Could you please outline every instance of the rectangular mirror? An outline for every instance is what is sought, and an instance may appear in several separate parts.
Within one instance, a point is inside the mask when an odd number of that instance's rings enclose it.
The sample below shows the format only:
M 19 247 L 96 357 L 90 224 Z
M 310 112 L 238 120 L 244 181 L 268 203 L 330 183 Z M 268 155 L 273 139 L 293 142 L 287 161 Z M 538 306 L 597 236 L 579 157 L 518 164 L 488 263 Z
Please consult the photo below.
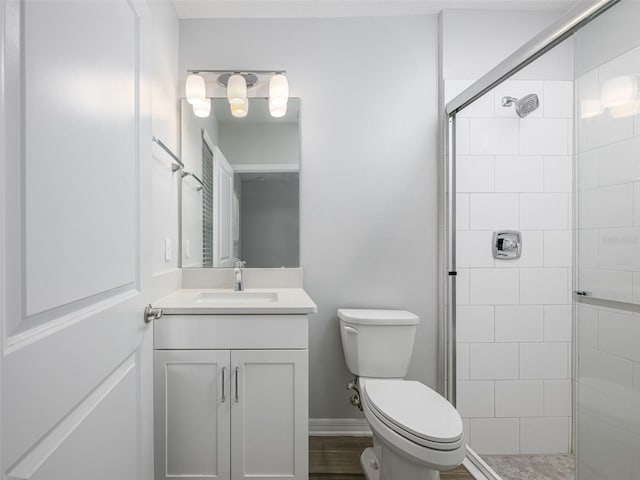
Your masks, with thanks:
M 181 157 L 186 167 L 182 173 L 181 214 L 181 264 L 182 268 L 197 267 L 232 267 L 237 260 L 245 261 L 247 267 L 259 268 L 299 267 L 299 240 L 300 100 L 296 98 L 289 99 L 286 115 L 281 118 L 270 117 L 267 98 L 249 98 L 249 112 L 245 118 L 232 117 L 226 98 L 213 98 L 210 116 L 202 118 L 195 115 L 192 106 L 183 98 L 181 106 Z

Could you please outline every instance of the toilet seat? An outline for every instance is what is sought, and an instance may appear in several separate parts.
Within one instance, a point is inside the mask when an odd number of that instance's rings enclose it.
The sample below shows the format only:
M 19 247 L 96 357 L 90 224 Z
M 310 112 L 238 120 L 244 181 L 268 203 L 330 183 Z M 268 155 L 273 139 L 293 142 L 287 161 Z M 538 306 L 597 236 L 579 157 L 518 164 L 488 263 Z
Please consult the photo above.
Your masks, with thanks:
M 399 435 L 412 442 L 431 449 L 447 451 L 459 448 L 464 443 L 462 422 L 459 414 L 451 404 L 436 392 L 420 382 L 394 379 L 361 379 L 361 387 L 363 398 L 372 413 L 386 426 Z

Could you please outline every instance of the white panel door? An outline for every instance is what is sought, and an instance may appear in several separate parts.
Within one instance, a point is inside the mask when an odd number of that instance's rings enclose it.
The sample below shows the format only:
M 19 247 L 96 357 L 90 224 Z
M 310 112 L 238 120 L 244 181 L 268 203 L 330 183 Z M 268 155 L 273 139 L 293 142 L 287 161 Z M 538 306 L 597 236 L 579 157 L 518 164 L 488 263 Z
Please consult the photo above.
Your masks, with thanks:
M 151 274 L 150 201 L 150 21 L 147 3 L 122 0 L 104 2 L 16 1 L 0 2 L 0 102 L 0 249 L 2 272 L 0 287 L 2 423 L 1 453 L 3 479 L 81 480 L 151 479 L 153 474 L 152 360 L 152 327 L 143 321 L 143 309 L 149 298 Z
M 230 480 L 230 420 L 231 410 L 229 350 L 155 350 L 155 435 L 156 441 L 155 480 L 164 480 L 177 477 L 203 478 Z
M 232 387 L 233 395 L 231 444 L 232 448 L 232 480 L 249 479 L 260 480 L 289 479 L 304 480 L 308 478 L 308 350 L 232 350 L 231 362 L 233 372 Z
M 232 210 L 233 206 L 234 178 L 234 170 L 217 146 L 214 150 L 214 167 L 213 171 L 214 179 L 214 194 L 215 198 L 214 203 L 214 267 L 232 267 L 234 263 L 233 252 L 233 226 L 232 222 L 233 218 Z

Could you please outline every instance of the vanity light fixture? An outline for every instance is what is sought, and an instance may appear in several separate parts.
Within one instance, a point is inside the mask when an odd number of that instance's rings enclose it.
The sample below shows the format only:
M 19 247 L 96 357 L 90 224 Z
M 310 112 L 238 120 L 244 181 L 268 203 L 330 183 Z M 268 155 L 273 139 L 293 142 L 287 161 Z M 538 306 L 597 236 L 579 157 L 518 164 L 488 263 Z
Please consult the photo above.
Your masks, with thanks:
M 204 118 L 210 116 L 211 106 L 211 98 L 206 98 L 201 101 L 193 104 L 193 108 L 194 114 L 198 117 Z
M 194 105 L 205 100 L 206 96 L 206 85 L 203 77 L 196 72 L 187 76 L 185 88 L 186 92 L 186 96 L 188 103 Z
M 241 103 L 230 104 L 231 113 L 233 117 L 239 118 L 243 118 L 247 116 L 249 105 L 248 98 L 243 98 Z
M 234 71 L 222 70 L 189 70 L 185 87 L 187 100 L 193 107 L 195 116 L 206 117 L 210 114 L 211 106 L 211 99 L 206 97 L 206 85 L 203 74 L 217 74 L 216 82 L 226 89 L 227 97 L 232 115 L 237 118 L 243 118 L 247 116 L 249 105 L 248 90 L 260 83 L 266 83 L 268 76 L 269 84 L 269 110 L 272 117 L 283 117 L 286 113 L 289 94 L 288 80 L 285 75 L 286 71 L 282 70 L 267 71 L 263 70 L 255 70 L 251 71 L 243 70 Z
M 283 117 L 286 113 L 289 94 L 288 80 L 284 74 L 277 74 L 272 77 L 271 78 L 269 86 L 269 110 L 271 115 L 276 118 Z
M 247 83 L 246 78 L 239 74 L 234 74 L 229 76 L 227 80 L 227 97 L 228 101 L 231 106 L 237 105 L 241 105 L 247 101 Z

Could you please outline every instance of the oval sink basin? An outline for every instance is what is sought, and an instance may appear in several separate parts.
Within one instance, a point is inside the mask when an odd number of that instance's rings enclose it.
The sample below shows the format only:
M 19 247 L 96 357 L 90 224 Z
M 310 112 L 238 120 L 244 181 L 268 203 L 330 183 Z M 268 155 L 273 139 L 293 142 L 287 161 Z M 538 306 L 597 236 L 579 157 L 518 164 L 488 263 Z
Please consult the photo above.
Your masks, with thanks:
M 232 292 L 203 292 L 198 295 L 194 301 L 199 304 L 214 305 L 243 305 L 261 303 L 270 303 L 278 301 L 278 296 L 276 292 L 256 292 L 234 291 Z

